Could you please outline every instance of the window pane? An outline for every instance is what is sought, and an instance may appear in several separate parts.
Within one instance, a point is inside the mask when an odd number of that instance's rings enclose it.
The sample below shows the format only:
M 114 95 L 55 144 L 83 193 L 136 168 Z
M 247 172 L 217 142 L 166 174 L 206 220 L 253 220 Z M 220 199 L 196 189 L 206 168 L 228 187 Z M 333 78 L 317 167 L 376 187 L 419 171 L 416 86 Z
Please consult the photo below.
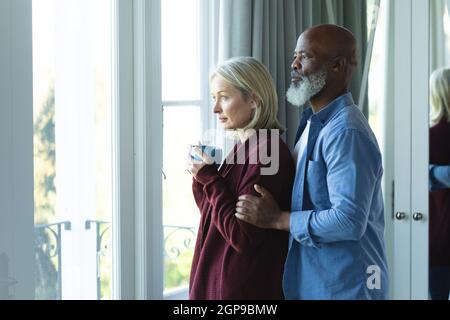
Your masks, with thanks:
M 34 128 L 35 223 L 36 299 L 107 299 L 111 297 L 111 272 L 112 258 L 110 253 L 112 204 L 111 131 L 111 76 L 112 0 L 33 0 Z
M 386 18 L 384 14 L 384 11 L 380 10 L 378 21 L 375 31 L 375 35 L 370 67 L 368 82 L 369 123 L 377 138 L 377 140 L 380 145 L 381 150 L 384 150 L 383 119 L 384 115 L 383 104 L 383 99 L 385 98 L 385 94 L 383 86 L 385 76 L 383 67 L 386 63 L 384 54 L 386 39 Z M 375 4 L 375 0 L 368 1 L 368 12 L 374 13 Z
M 198 100 L 200 96 L 199 83 L 199 71 L 200 67 L 199 60 L 199 9 L 198 0 L 164 0 L 162 3 L 162 66 L 163 70 L 162 77 L 162 96 L 164 101 L 189 100 Z
M 192 194 L 192 178 L 186 169 L 186 161 L 189 144 L 198 143 L 201 129 L 200 107 L 165 107 L 164 112 L 164 155 L 163 169 L 164 173 L 163 182 L 163 212 L 164 234 L 165 272 L 165 290 L 187 285 L 189 281 L 189 276 L 196 236 L 196 231 L 199 220 L 199 213 Z

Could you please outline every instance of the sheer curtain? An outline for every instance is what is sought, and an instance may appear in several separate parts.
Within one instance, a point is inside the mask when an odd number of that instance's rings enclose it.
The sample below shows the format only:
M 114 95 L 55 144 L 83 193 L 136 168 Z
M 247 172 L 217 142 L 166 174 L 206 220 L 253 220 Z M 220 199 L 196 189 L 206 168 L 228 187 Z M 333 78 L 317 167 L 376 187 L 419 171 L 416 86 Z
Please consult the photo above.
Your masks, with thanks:
M 355 101 L 358 102 L 366 55 L 367 33 L 367 6 L 366 1 L 356 0 L 286 0 L 282 1 L 264 0 L 215 0 L 213 5 L 218 25 L 216 35 L 216 44 L 218 48 L 215 58 L 217 63 L 236 56 L 252 56 L 263 62 L 268 68 L 275 82 L 279 96 L 279 118 L 281 122 L 288 130 L 286 134 L 286 141 L 289 146 L 293 145 L 301 111 L 286 102 L 285 93 L 290 84 L 290 67 L 298 36 L 306 29 L 311 26 L 323 23 L 333 23 L 347 27 L 355 34 L 359 46 L 358 55 L 359 64 L 354 76 L 351 88 Z

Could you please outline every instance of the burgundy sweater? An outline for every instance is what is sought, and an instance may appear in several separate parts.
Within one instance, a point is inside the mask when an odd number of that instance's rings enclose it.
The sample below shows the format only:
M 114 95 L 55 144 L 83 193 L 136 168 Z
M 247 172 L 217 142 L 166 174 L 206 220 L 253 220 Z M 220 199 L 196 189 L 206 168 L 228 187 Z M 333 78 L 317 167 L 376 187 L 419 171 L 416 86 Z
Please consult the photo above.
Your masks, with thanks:
M 430 267 L 441 266 L 450 266 L 450 189 L 443 189 L 429 194 L 429 211 L 430 215 L 429 228 L 429 245 Z M 446 119 L 442 119 L 441 121 L 430 129 L 430 164 L 443 165 L 450 165 L 450 124 Z
M 193 184 L 194 197 L 200 211 L 201 217 L 190 277 L 189 295 L 191 300 L 228 300 L 283 299 L 282 282 L 283 269 L 288 247 L 288 233 L 282 231 L 261 229 L 237 219 L 235 216 L 238 197 L 245 194 L 258 195 L 254 189 L 254 184 L 259 184 L 271 192 L 282 210 L 290 210 L 291 193 L 295 170 L 294 164 L 289 149 L 277 134 L 268 139 L 279 139 L 279 169 L 276 175 L 261 175 L 262 163 L 254 164 L 249 163 L 261 146 L 266 145 L 270 152 L 270 140 L 259 139 L 257 146 L 249 147 L 249 140 L 244 144 L 238 143 L 226 159 L 236 158 L 236 153 L 245 148 L 245 164 L 228 164 L 227 160 L 217 172 L 217 166 L 206 166 L 200 170 Z

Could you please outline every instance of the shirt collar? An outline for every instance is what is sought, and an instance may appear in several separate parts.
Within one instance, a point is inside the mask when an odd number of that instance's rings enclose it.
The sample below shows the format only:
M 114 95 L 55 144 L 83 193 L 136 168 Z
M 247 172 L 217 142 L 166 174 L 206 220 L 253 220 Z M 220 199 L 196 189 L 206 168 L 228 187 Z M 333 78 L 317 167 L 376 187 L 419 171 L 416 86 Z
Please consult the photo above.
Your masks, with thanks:
M 309 108 L 303 112 L 302 119 L 311 119 L 312 124 L 318 122 L 324 125 L 340 110 L 344 107 L 355 104 L 351 93 L 350 92 L 340 96 L 327 105 L 326 107 L 317 113 L 313 112 L 312 108 Z

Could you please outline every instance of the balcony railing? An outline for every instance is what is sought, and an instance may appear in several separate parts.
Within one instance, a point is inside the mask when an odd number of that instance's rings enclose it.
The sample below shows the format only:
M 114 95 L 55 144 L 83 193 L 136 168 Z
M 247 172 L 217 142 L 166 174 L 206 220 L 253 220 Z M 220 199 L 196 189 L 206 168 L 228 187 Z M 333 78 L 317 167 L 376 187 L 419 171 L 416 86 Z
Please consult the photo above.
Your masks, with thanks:
M 164 253 L 166 258 L 171 259 L 175 259 L 179 257 L 183 250 L 187 250 L 192 249 L 195 242 L 195 238 L 196 234 L 195 228 L 186 226 L 166 225 L 164 227 Z
M 67 231 L 71 231 L 71 223 L 67 221 L 57 223 L 36 225 L 34 229 L 35 248 L 36 268 L 36 280 L 39 281 L 36 285 L 38 291 L 37 296 L 38 299 L 52 299 L 60 300 L 62 296 L 62 281 L 61 277 L 62 271 L 62 266 L 61 262 L 62 256 L 62 244 L 61 239 L 63 227 Z M 56 266 L 52 261 L 56 260 Z
M 104 257 L 109 256 L 111 246 L 111 242 L 107 239 L 105 242 L 105 236 L 111 227 L 111 223 L 107 221 L 87 220 L 85 223 L 85 230 L 90 230 L 94 224 L 95 228 L 96 236 L 96 267 L 97 289 L 97 300 L 100 300 L 102 298 L 101 285 L 101 258 Z
M 36 225 L 34 230 L 35 236 L 36 278 L 36 285 L 37 289 L 36 296 L 37 299 L 61 299 L 62 295 L 62 266 L 61 262 L 63 252 L 62 231 L 71 231 L 71 221 L 66 221 L 57 223 Z M 176 260 L 181 254 L 187 250 L 192 250 L 195 243 L 196 232 L 196 228 L 186 226 L 164 225 L 164 256 L 166 260 Z M 111 224 L 109 221 L 91 220 L 86 220 L 84 226 L 85 231 L 95 230 L 96 240 L 96 274 L 97 300 L 102 298 L 102 289 L 101 259 L 110 255 L 111 243 L 111 237 L 107 235 L 111 230 Z

